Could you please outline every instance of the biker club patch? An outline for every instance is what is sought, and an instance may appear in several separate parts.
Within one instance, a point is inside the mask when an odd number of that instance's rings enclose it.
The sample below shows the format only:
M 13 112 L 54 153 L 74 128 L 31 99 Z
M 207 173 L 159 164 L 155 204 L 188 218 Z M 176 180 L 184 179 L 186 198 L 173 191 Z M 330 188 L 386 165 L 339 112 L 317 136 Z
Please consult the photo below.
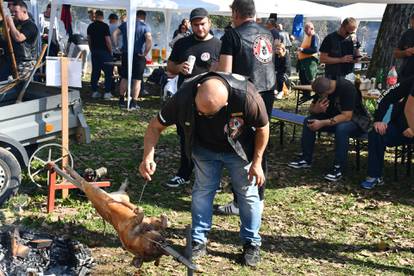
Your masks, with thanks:
M 253 43 L 253 53 L 257 60 L 258 60 L 262 63 L 268 63 L 268 62 L 272 61 L 273 50 L 271 41 L 269 37 L 265 35 L 258 35 L 255 39 Z

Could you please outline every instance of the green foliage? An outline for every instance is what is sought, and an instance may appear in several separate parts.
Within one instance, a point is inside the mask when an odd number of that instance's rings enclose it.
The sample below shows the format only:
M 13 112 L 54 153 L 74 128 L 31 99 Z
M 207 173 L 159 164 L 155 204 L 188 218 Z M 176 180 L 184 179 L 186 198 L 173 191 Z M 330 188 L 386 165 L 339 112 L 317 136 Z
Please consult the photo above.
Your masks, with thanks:
M 230 16 L 212 15 L 210 16 L 212 23 L 213 27 L 221 29 L 223 29 L 231 22 L 231 18 Z

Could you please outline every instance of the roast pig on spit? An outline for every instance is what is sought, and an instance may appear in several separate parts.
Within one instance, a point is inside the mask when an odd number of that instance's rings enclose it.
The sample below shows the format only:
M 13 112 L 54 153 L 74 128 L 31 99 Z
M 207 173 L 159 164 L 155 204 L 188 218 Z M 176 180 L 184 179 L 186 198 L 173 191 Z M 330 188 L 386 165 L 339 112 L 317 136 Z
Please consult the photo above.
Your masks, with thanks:
M 170 247 L 166 240 L 159 232 L 167 227 L 168 221 L 165 215 L 158 217 L 145 217 L 143 209 L 131 203 L 127 194 L 124 190 L 122 185 L 118 192 L 108 193 L 82 178 L 78 173 L 68 166 L 65 167 L 65 171 L 62 170 L 53 163 L 49 163 L 48 167 L 83 191 L 94 207 L 104 220 L 110 223 L 117 232 L 120 240 L 124 248 L 135 256 L 133 262 L 136 267 L 141 267 L 142 263 L 154 261 L 154 265 L 159 265 L 161 255 L 171 255 L 176 259 L 188 267 L 193 270 L 197 270 L 197 266 Z

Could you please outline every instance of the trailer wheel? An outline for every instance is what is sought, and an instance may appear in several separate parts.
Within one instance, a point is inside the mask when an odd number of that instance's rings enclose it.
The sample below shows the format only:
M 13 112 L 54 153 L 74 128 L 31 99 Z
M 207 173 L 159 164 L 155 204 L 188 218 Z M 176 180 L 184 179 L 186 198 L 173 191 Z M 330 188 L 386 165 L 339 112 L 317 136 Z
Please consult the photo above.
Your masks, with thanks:
M 4 148 L 0 148 L 0 206 L 16 193 L 18 189 L 21 182 L 21 168 L 19 163 L 13 154 Z

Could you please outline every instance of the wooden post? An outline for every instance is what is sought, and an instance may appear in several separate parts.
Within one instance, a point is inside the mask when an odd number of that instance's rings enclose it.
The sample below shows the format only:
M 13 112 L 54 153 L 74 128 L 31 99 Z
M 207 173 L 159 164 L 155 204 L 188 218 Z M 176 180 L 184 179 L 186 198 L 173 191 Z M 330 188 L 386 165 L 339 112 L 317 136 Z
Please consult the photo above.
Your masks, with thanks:
M 2 0 L 0 0 L 0 13 L 3 19 L 4 25 L 4 35 L 7 43 L 9 54 L 10 52 L 10 56 L 12 64 L 12 70 L 14 79 L 19 79 L 19 73 L 18 75 L 17 65 L 11 39 L 10 35 L 9 30 L 7 19 L 5 16 L 3 8 L 4 1 Z
M 69 137 L 69 124 L 68 119 L 69 113 L 68 104 L 69 106 L 68 93 L 68 62 L 69 62 L 68 58 L 61 57 L 61 111 L 61 118 L 62 116 L 61 122 L 62 132 L 61 137 L 62 135 L 62 168 L 68 165 L 68 161 Z M 68 195 L 68 189 L 62 189 L 62 198 L 66 198 Z

